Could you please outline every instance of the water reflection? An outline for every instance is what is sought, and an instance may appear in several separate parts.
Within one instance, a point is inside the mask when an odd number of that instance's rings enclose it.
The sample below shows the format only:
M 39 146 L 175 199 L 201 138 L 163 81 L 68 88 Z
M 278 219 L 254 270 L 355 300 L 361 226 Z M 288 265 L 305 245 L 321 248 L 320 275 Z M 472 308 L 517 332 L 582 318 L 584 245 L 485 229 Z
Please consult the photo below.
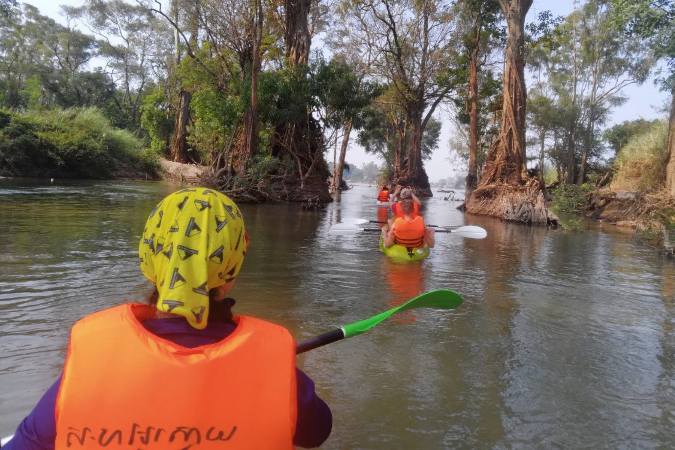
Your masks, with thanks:
M 466 302 L 456 311 L 417 310 L 396 317 L 364 335 L 310 352 L 299 360 L 330 404 L 335 416 L 334 432 L 324 448 L 579 448 L 669 448 L 675 439 L 675 336 L 674 332 L 675 274 L 672 263 L 626 235 L 594 230 L 583 233 L 568 233 L 514 225 L 458 213 L 454 204 L 437 197 L 424 202 L 426 223 L 441 225 L 477 224 L 487 228 L 489 238 L 479 241 L 441 233 L 429 258 L 421 264 L 394 265 L 377 249 L 378 233 L 330 235 L 330 225 L 348 217 L 382 221 L 387 209 L 376 205 L 376 187 L 355 187 L 323 211 L 304 211 L 296 205 L 242 205 L 252 243 L 234 293 L 238 311 L 277 321 L 289 327 L 300 340 L 387 309 L 431 288 L 450 288 L 463 294 Z M 5 256 L 0 267 L 0 386 L 0 435 L 8 434 L 60 371 L 69 325 L 86 313 L 131 298 L 141 298 L 145 288 L 136 263 L 137 240 L 149 209 L 174 187 L 153 183 L 73 183 L 53 186 L 2 181 L 0 185 L 0 216 L 5 231 L 0 237 Z

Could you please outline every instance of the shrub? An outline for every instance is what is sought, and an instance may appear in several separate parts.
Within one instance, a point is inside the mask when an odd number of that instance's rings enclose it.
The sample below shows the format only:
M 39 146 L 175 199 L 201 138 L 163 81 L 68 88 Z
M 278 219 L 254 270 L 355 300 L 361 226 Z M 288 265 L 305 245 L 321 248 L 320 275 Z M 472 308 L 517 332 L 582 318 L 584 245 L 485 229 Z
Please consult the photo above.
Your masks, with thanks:
M 141 124 L 150 137 L 150 148 L 156 153 L 160 155 L 166 152 L 173 129 L 174 123 L 172 119 L 171 108 L 163 90 L 158 86 L 151 91 L 143 100 L 141 119 Z
M 118 169 L 143 167 L 140 141 L 127 131 L 114 128 L 101 112 L 93 108 L 75 108 L 64 110 L 54 110 L 22 113 L 6 112 L 0 118 L 0 124 L 7 122 L 0 130 L 0 172 L 8 175 L 21 176 L 46 176 L 96 178 L 108 178 Z
M 562 184 L 552 191 L 552 209 L 558 214 L 576 214 L 582 212 L 586 204 L 587 198 L 587 194 L 592 190 L 592 186 L 588 184 L 580 186 L 573 184 Z
M 664 184 L 665 176 L 664 169 L 667 156 L 667 124 L 664 120 L 653 125 L 646 131 L 632 137 L 620 151 L 614 163 L 615 176 L 611 185 L 612 190 L 621 190 L 647 192 L 655 190 Z

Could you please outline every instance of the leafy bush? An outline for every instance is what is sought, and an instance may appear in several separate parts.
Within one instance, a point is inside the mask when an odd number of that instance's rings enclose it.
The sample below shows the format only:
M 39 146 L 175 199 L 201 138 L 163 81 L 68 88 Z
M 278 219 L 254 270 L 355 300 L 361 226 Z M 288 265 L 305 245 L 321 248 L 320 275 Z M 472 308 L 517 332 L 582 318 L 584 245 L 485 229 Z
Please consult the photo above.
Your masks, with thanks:
M 174 125 L 169 103 L 164 92 L 160 87 L 155 87 L 143 100 L 141 118 L 141 125 L 150 138 L 150 147 L 156 154 L 160 155 L 166 153 Z
M 629 139 L 627 143 L 620 151 L 614 163 L 615 175 L 611 186 L 613 190 L 621 190 L 647 192 L 657 189 L 664 184 L 665 176 L 664 169 L 667 156 L 667 124 L 664 120 L 651 126 L 648 130 Z
M 584 184 L 580 186 L 573 184 L 562 184 L 552 191 L 552 195 L 553 199 L 552 204 L 552 209 L 558 214 L 576 214 L 582 212 L 587 202 L 587 194 L 594 188 L 589 184 Z
M 0 118 L 0 141 L 0 172 L 7 175 L 20 176 L 45 176 L 99 178 L 111 177 L 115 171 L 125 168 L 136 169 L 149 166 L 142 158 L 140 141 L 129 132 L 112 127 L 109 121 L 99 110 L 92 108 L 75 108 L 71 109 L 20 113 L 12 112 L 3 112 Z

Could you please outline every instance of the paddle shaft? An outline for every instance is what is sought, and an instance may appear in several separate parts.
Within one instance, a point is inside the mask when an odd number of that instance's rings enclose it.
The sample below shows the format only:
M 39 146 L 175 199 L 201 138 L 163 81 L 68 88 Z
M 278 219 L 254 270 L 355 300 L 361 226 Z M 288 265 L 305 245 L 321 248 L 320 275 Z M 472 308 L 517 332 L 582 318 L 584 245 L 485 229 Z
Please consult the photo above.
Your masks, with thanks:
M 335 342 L 341 340 L 345 338 L 345 334 L 341 328 L 340 328 L 322 334 L 301 343 L 296 346 L 296 354 L 300 354 L 313 349 Z
M 444 229 L 448 229 L 460 227 L 458 226 L 443 226 L 427 224 L 426 226 L 428 227 Z M 385 224 L 388 222 L 380 221 L 369 220 L 368 222 L 370 223 Z
M 434 231 L 437 233 L 451 233 L 455 231 L 455 230 L 443 228 L 436 228 Z M 360 230 L 366 232 L 379 232 L 382 230 L 378 228 L 364 228 Z

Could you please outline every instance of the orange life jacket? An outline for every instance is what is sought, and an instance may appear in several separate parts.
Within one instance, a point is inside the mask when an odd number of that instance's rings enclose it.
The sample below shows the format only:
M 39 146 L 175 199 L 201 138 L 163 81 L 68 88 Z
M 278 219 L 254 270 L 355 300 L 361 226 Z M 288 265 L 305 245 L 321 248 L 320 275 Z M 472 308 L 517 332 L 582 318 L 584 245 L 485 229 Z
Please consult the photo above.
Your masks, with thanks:
M 377 200 L 381 202 L 388 202 L 389 200 L 389 194 L 388 190 L 384 190 L 384 189 L 380 191 L 378 195 Z
M 401 206 L 398 201 L 392 205 L 392 212 L 395 217 L 399 218 L 403 218 L 405 214 L 404 214 Z M 417 201 L 413 201 L 413 210 L 411 214 L 412 218 L 413 217 L 419 216 L 420 210 L 420 205 Z
M 425 233 L 425 226 L 423 218 L 420 216 L 416 216 L 410 221 L 403 217 L 397 218 L 392 225 L 393 227 L 395 242 L 408 248 L 417 248 L 423 246 Z
M 56 449 L 180 449 L 292 449 L 297 411 L 294 340 L 286 328 L 252 317 L 238 316 L 236 329 L 222 341 L 194 348 L 186 348 L 155 335 L 145 329 L 140 322 L 155 315 L 153 309 L 148 305 L 126 304 L 95 313 L 77 322 L 72 329 L 63 375 L 56 403 Z

